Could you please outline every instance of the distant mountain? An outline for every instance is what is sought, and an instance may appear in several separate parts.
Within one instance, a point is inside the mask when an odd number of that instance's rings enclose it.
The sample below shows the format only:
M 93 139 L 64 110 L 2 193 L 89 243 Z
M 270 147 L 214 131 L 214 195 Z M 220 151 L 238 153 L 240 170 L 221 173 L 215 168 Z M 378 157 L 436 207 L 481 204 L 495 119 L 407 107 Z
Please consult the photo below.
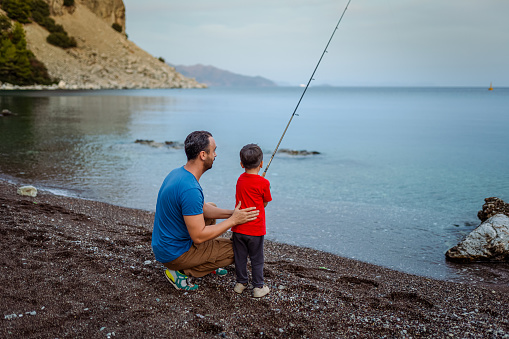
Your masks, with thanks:
M 199 64 L 193 66 L 175 65 L 171 65 L 175 67 L 176 71 L 189 78 L 195 78 L 198 82 L 203 83 L 210 87 L 268 87 L 277 86 L 275 82 L 260 76 L 247 76 L 234 73 L 211 66 L 207 66 Z

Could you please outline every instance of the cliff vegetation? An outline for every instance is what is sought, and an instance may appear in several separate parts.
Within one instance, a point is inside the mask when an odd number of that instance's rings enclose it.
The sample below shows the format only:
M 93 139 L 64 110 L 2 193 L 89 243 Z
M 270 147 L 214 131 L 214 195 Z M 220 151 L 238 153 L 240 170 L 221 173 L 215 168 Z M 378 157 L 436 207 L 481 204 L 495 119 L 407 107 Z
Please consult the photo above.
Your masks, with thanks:
M 4 15 L 0 15 L 0 81 L 23 86 L 36 84 L 49 85 L 53 83 L 48 73 L 46 68 L 27 47 L 27 44 L 24 30 L 21 24 L 16 21 L 13 26 L 10 19 Z
M 155 88 L 202 88 L 207 86 L 180 74 L 175 69 L 144 51 L 128 39 L 125 33 L 125 8 L 123 0 L 0 0 L 1 31 L 0 60 L 0 89 L 13 89 L 17 85 L 24 86 L 36 84 L 48 85 L 55 83 L 50 88 L 71 89 Z

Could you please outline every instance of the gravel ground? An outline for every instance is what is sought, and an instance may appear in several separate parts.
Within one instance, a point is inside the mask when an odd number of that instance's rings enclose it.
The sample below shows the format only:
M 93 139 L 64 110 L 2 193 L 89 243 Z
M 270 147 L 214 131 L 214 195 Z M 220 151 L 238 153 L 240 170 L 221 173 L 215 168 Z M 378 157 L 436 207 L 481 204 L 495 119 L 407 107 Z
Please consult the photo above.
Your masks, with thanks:
M 209 276 L 196 280 L 200 287 L 195 293 L 175 290 L 164 278 L 162 265 L 154 260 L 150 247 L 153 213 L 91 201 L 58 196 L 42 192 L 35 198 L 16 195 L 16 186 L 0 181 L 0 338 L 118 337 L 237 338 L 265 337 L 300 338 L 448 338 L 509 338 L 509 288 L 505 286 L 476 286 L 435 280 L 408 274 L 314 250 L 266 241 L 265 277 L 272 293 L 261 299 L 252 298 L 249 289 L 239 296 L 232 291 L 235 283 L 232 265 L 225 277 Z

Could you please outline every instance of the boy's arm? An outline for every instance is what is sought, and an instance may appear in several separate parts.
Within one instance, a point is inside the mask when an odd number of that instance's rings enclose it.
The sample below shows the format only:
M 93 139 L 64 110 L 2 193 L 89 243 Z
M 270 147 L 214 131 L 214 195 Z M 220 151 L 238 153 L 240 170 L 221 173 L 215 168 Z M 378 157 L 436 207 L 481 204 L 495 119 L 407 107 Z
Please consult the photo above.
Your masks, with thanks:
M 268 200 L 263 202 L 265 208 L 272 199 L 270 188 L 270 183 L 269 185 L 264 196 L 264 200 L 266 199 Z

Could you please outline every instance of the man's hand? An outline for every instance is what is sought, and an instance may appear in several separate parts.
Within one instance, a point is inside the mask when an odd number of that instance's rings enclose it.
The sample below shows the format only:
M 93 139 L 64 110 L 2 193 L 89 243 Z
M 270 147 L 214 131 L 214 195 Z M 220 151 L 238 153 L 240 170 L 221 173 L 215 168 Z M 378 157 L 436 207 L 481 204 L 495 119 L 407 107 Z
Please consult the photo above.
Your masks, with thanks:
M 215 225 L 205 226 L 204 214 L 184 216 L 184 220 L 191 238 L 195 244 L 199 244 L 217 237 L 225 232 L 232 227 L 250 221 L 255 220 L 259 213 L 259 211 L 254 207 L 252 207 L 240 210 L 241 203 L 239 202 L 230 217 L 222 222 Z
M 241 206 L 241 202 L 239 202 L 230 218 L 232 222 L 236 225 L 242 224 L 247 222 L 255 220 L 258 216 L 259 214 L 259 210 L 256 210 L 256 207 L 249 207 L 241 210 L 240 208 Z

